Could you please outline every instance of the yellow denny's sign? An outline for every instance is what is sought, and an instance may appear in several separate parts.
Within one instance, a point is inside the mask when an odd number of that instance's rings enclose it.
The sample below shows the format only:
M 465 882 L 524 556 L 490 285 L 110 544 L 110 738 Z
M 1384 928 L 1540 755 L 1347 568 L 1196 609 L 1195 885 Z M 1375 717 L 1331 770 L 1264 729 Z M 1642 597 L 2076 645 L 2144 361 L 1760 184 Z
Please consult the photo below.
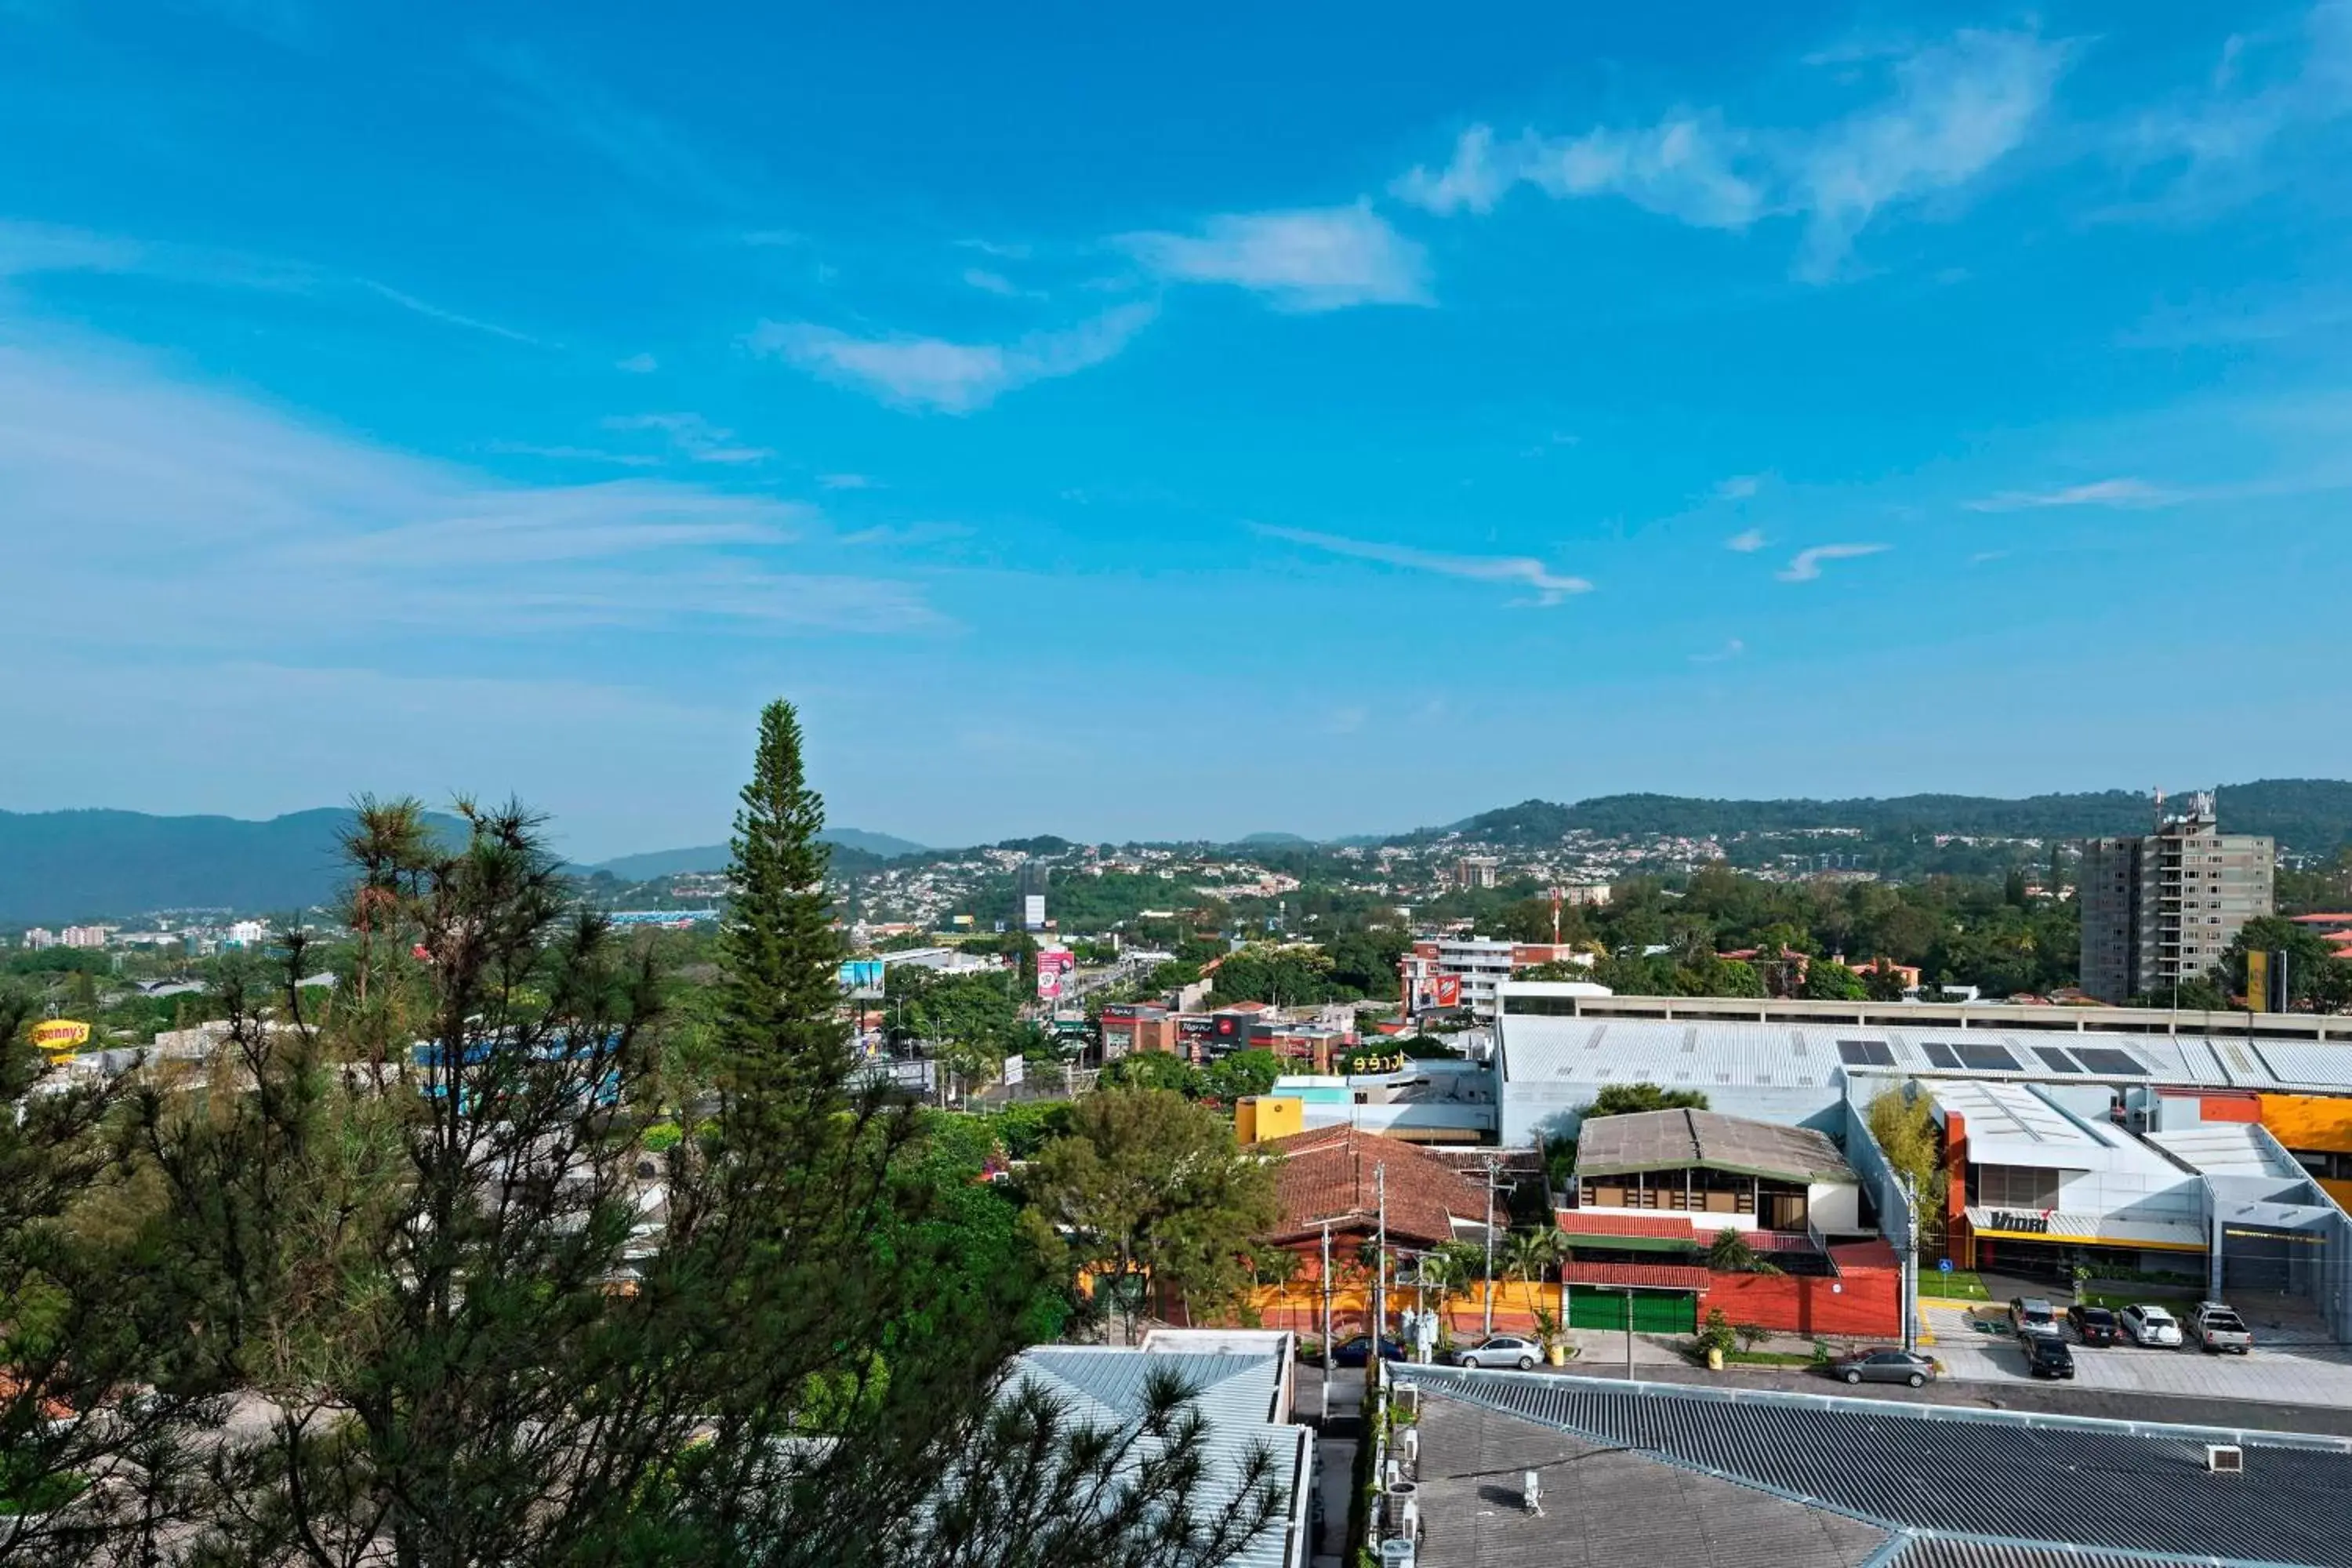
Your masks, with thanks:
M 31 1036 L 33 1044 L 38 1048 L 52 1054 L 68 1052 L 86 1043 L 90 1037 L 91 1027 L 88 1023 L 69 1020 L 49 1020 L 35 1025 Z

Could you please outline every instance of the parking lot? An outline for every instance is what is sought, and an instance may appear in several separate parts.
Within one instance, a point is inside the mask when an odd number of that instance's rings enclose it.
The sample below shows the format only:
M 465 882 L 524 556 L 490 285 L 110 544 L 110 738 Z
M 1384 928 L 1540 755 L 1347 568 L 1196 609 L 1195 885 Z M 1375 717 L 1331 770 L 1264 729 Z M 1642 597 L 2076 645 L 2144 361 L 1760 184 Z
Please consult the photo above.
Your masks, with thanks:
M 2293 1331 L 2268 1342 L 2258 1323 L 2255 1348 L 2245 1356 L 2209 1354 L 2189 1345 L 2178 1349 L 2145 1348 L 2125 1343 L 2101 1348 L 2084 1348 L 2069 1330 L 2067 1337 L 2074 1352 L 2075 1386 L 2082 1389 L 2291 1403 L 2352 1405 L 2352 1351 L 2323 1344 L 2292 1342 L 2310 1336 Z M 1922 1309 L 1935 1341 L 1931 1350 L 1949 1379 L 1991 1383 L 2030 1382 L 2022 1352 L 2011 1336 L 1986 1334 L 1972 1327 L 1966 1309 L 1926 1304 Z

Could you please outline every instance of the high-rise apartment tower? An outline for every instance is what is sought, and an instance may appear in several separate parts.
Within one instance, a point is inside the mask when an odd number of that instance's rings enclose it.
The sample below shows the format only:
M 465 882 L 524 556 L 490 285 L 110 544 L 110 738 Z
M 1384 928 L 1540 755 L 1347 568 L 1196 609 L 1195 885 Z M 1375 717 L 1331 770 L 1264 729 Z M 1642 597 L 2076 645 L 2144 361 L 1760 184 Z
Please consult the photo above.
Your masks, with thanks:
M 2220 833 L 2213 793 L 2192 794 L 2186 812 L 2167 816 L 2162 795 L 2157 795 L 2157 831 L 2142 836 L 2084 840 L 2077 893 L 2082 920 L 2081 986 L 2103 1002 L 2120 1003 L 2147 993 L 2160 996 L 2181 980 L 2201 976 L 2213 968 L 2248 920 L 2273 912 L 2273 843 L 2269 837 Z

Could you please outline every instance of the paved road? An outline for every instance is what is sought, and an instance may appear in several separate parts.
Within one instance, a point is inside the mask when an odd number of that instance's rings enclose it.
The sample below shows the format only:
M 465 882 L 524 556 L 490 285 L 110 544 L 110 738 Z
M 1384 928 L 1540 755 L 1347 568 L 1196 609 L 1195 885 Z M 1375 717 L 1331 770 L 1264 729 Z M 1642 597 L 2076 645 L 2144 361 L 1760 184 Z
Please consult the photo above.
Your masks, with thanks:
M 2246 1356 L 2211 1355 L 2194 1348 L 2163 1349 L 2126 1344 L 2087 1349 L 2074 1340 L 2075 1389 L 2218 1400 L 2247 1400 L 2277 1404 L 2352 1404 L 2352 1352 L 2334 1346 L 2264 1343 L 2258 1330 L 2256 1348 Z M 2029 1382 L 2021 1351 L 2011 1337 L 1981 1334 L 1971 1329 L 1964 1310 L 1931 1306 L 1924 1310 L 1936 1340 L 1931 1349 L 1950 1379 L 2014 1385 Z

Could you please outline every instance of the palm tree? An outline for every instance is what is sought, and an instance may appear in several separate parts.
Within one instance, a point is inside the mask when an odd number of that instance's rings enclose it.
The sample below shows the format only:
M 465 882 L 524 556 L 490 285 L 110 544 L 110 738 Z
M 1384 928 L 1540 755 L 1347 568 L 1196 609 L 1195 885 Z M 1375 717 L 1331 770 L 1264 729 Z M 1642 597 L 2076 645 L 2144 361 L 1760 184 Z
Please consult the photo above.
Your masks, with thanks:
M 1565 1238 L 1558 1229 L 1525 1230 L 1510 1234 L 1506 1242 L 1504 1255 L 1505 1273 L 1525 1283 L 1533 1283 L 1538 1275 L 1545 1273 L 1562 1260 L 1566 1251 Z
M 1778 1275 L 1784 1271 L 1758 1254 L 1743 1232 L 1727 1226 L 1718 1230 L 1706 1253 L 1707 1267 L 1716 1272 Z

